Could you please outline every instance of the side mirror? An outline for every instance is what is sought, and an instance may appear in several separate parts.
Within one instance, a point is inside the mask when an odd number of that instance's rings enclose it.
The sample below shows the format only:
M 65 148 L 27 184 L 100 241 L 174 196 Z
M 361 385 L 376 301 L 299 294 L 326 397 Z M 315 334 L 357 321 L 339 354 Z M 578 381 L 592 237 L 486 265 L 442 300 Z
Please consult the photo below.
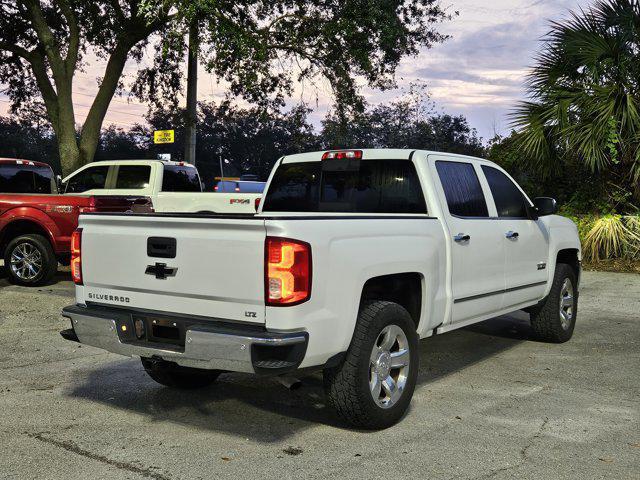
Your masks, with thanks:
M 538 216 L 546 216 L 555 214 L 558 210 L 557 203 L 555 199 L 548 197 L 536 197 L 533 202 Z
M 55 180 L 58 193 L 64 193 L 63 190 L 63 186 L 62 179 L 61 175 L 56 175 Z

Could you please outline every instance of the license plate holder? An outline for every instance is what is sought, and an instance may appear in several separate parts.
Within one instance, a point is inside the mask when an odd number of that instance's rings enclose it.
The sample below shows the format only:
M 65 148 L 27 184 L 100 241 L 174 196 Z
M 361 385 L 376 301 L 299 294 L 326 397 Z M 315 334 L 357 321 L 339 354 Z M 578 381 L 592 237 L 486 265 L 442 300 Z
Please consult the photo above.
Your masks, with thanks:
M 186 327 L 184 322 L 173 319 L 154 316 L 145 316 L 133 315 L 134 324 L 138 320 L 143 321 L 145 326 L 145 336 L 146 341 L 153 343 L 178 345 L 176 346 L 185 347 Z

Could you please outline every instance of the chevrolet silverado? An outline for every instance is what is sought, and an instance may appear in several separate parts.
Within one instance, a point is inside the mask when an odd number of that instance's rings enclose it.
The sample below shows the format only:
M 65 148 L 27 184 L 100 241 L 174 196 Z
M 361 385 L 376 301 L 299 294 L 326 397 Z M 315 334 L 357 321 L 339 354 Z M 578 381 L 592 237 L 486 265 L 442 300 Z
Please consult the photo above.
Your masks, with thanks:
M 576 322 L 582 249 L 573 222 L 556 214 L 556 201 L 545 197 L 531 200 L 506 171 L 490 161 L 452 154 L 423 151 L 374 149 L 318 152 L 285 156 L 275 164 L 257 214 L 244 216 L 155 214 L 147 215 L 82 214 L 74 239 L 72 271 L 76 286 L 76 304 L 63 310 L 72 327 L 62 333 L 65 338 L 128 356 L 140 357 L 145 371 L 158 383 L 179 389 L 207 386 L 223 371 L 285 376 L 322 370 L 327 399 L 341 417 L 359 428 L 383 429 L 397 422 L 408 408 L 416 384 L 419 362 L 418 339 L 440 334 L 518 310 L 527 310 L 535 337 L 552 343 L 570 340 Z

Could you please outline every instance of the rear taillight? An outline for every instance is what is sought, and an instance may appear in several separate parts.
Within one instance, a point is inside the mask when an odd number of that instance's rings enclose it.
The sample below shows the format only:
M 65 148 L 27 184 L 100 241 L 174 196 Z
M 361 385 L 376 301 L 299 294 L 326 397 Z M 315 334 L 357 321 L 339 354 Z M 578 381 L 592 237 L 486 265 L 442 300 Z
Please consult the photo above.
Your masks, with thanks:
M 259 197 L 255 199 L 255 210 L 258 211 L 259 209 L 261 198 L 262 197 Z
M 71 239 L 71 268 L 72 278 L 75 284 L 79 285 L 83 285 L 82 274 L 81 247 L 82 237 L 82 229 L 78 227 L 73 233 Z
M 96 197 L 90 197 L 89 200 L 89 205 L 82 207 L 79 208 L 79 212 L 82 214 L 83 213 L 93 213 L 98 211 L 98 203 Z
M 110 213 L 153 213 L 154 211 L 152 200 L 148 197 L 135 197 L 113 196 L 93 196 L 89 198 L 89 205 L 80 208 L 80 214 L 101 212 Z
M 311 247 L 308 243 L 279 237 L 267 237 L 265 245 L 265 301 L 268 306 L 291 306 L 305 302 L 310 298 L 311 288 L 311 276 L 312 270 Z

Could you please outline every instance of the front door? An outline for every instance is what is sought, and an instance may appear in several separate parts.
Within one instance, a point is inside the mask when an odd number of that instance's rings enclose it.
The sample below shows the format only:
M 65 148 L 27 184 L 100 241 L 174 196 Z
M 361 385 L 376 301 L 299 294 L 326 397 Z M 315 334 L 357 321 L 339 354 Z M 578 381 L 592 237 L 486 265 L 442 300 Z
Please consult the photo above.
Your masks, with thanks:
M 491 191 L 505 243 L 506 258 L 505 263 L 505 278 L 506 290 L 504 300 L 504 308 L 511 307 L 541 299 L 544 294 L 548 278 L 547 266 L 549 247 L 549 237 L 548 232 L 542 221 L 531 219 L 527 208 L 528 200 L 518 186 L 502 171 L 491 166 L 483 165 L 482 170 Z

